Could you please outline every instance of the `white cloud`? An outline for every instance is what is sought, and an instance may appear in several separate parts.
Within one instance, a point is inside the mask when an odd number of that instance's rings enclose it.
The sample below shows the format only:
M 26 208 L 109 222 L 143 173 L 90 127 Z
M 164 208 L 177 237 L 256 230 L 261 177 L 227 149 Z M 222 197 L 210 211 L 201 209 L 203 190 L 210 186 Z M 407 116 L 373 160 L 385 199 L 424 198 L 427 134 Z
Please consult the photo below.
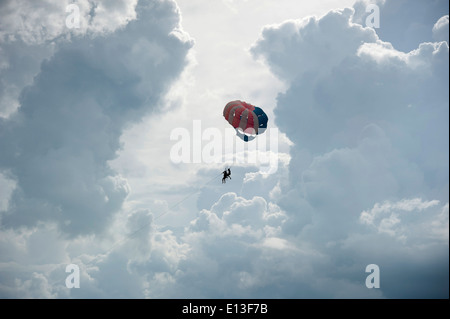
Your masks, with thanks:
M 399 239 L 405 241 L 411 236 L 416 236 L 419 234 L 424 237 L 433 237 L 436 233 L 440 233 L 441 226 L 445 226 L 445 218 L 444 214 L 445 206 L 441 209 L 440 215 L 433 212 L 429 213 L 429 208 L 439 204 L 439 200 L 423 201 L 418 197 L 413 199 L 406 199 L 393 203 L 388 201 L 381 204 L 376 203 L 373 208 L 368 211 L 363 211 L 360 215 L 359 219 L 361 223 L 375 227 L 381 233 L 386 233 Z M 411 221 L 417 222 L 417 215 L 410 212 L 420 212 L 427 211 L 422 214 L 427 218 L 418 218 L 426 221 L 425 225 L 420 222 L 422 229 L 413 228 L 409 225 Z M 430 229 L 429 225 L 434 225 L 436 229 Z M 446 237 L 443 233 L 442 239 L 448 238 L 448 231 Z M 424 235 L 424 232 L 429 234 Z
M 293 143 L 289 165 L 289 184 L 281 184 L 278 204 L 285 212 L 287 219 L 283 226 L 283 233 L 295 236 L 303 242 L 313 243 L 313 247 L 330 259 L 330 265 L 343 265 L 335 274 L 344 278 L 352 278 L 352 267 L 370 260 L 370 255 L 384 265 L 405 262 L 417 263 L 428 259 L 422 251 L 429 248 L 433 255 L 426 267 L 444 269 L 448 246 L 445 232 L 441 232 L 446 223 L 445 208 L 436 209 L 438 203 L 448 201 L 448 177 L 448 145 L 448 45 L 444 42 L 437 43 L 427 42 L 410 51 L 400 51 L 391 43 L 381 40 L 376 30 L 358 25 L 352 9 L 332 11 L 321 17 L 286 22 L 265 28 L 252 50 L 254 55 L 263 58 L 273 72 L 291 86 L 285 92 L 279 94 L 274 112 L 276 124 Z M 421 284 L 429 295 L 448 294 L 448 285 L 434 290 L 438 275 L 427 274 L 430 278 L 430 285 Z M 386 297 L 405 295 L 389 286 L 382 290 Z M 387 15 L 381 9 L 381 24 L 388 29 Z M 374 227 L 369 228 L 359 223 L 360 216 L 367 224 L 373 220 Z M 416 259 L 411 260 L 409 251 L 417 254 Z M 417 271 L 425 274 L 428 270 L 417 267 Z M 439 278 L 445 279 L 445 272 L 439 272 Z M 366 208 L 374 206 L 369 215 Z M 426 201 L 419 199 L 424 197 L 433 199 Z M 355 9 L 361 10 L 361 1 Z M 369 253 L 363 253 L 364 246 Z M 387 2 L 382 7 L 392 4 Z
M 419 197 L 414 199 L 406 200 L 402 200 L 398 202 L 392 203 L 388 201 L 380 205 L 380 204 L 376 203 L 373 208 L 369 211 L 363 211 L 360 217 L 360 221 L 367 224 L 373 224 L 374 219 L 380 215 L 387 214 L 393 210 L 401 210 L 405 211 L 422 210 L 436 205 L 440 202 L 436 200 L 423 202 Z
M 404 0 L 394 1 L 390 0 L 386 1 L 374 0 L 357 0 L 353 6 L 355 13 L 352 20 L 354 22 L 366 26 L 366 19 L 375 13 L 370 10 L 366 11 L 369 4 L 376 4 L 379 8 L 379 17 L 380 25 L 375 30 L 378 36 L 382 41 L 391 43 L 398 50 L 404 52 L 408 52 L 418 47 L 420 43 L 431 42 L 434 40 L 432 30 L 435 24 L 444 14 L 448 14 L 448 2 L 443 0 L 438 0 L 431 2 L 425 2 L 418 0 Z
M 22 282 L 19 280 L 17 281 L 18 289 L 20 293 L 19 296 L 23 298 L 53 298 L 57 295 L 52 292 L 52 286 L 48 282 L 47 278 L 43 275 L 39 273 L 33 272 L 31 278 Z
M 263 56 L 267 60 L 272 71 L 283 79 L 291 81 L 300 74 L 309 74 L 313 78 L 338 65 L 350 54 L 354 52 L 363 42 L 376 42 L 376 34 L 372 28 L 364 28 L 360 25 L 351 23 L 350 19 L 354 11 L 349 8 L 345 9 L 332 11 L 319 18 L 309 17 L 302 20 L 294 20 L 285 22 L 279 25 L 265 27 L 260 38 L 252 48 L 252 52 L 255 57 Z
M 88 23 L 87 29 L 95 34 L 96 33 L 103 33 L 112 32 L 119 28 L 121 28 L 131 21 L 137 18 L 136 7 L 138 3 L 138 0 L 127 1 L 121 0 L 116 0 L 112 1 L 105 1 L 89 3 L 89 8 L 91 12 L 93 11 L 92 15 L 86 11 L 85 14 L 90 14 L 89 20 L 86 19 Z
M 19 95 L 25 86 L 32 84 L 33 78 L 38 74 L 41 63 L 52 56 L 59 45 L 84 36 L 92 37 L 103 36 L 125 27 L 129 22 L 136 19 L 136 12 L 137 0 L 129 1 L 118 0 L 112 1 L 101 1 L 81 0 L 76 2 L 55 0 L 35 1 L 7 1 L 0 3 L 0 117 L 9 117 L 20 106 Z M 67 26 L 66 21 L 74 12 L 65 12 L 69 5 L 74 5 L 78 8 L 80 15 L 80 21 L 79 28 L 71 28 Z
M 437 41 L 445 41 L 449 42 L 449 15 L 445 15 L 440 18 L 434 25 L 432 30 L 433 34 L 433 38 Z
M 449 240 L 449 202 L 442 207 L 442 208 L 440 212 L 431 223 L 430 236 L 445 241 L 443 242 L 448 242 Z
M 123 27 L 129 22 L 136 19 L 136 12 L 137 0 L 127 1 L 122 0 L 104 1 L 81 0 L 75 2 L 67 0 L 61 1 L 50 0 L 40 1 L 39 3 L 20 0 L 18 1 L 8 1 L 2 1 L 1 7 L 2 9 L 2 18 L 0 24 L 0 43 L 12 41 L 22 41 L 28 45 L 35 44 L 40 44 L 61 38 L 70 39 L 72 33 L 77 36 L 87 34 L 98 35 L 112 32 Z M 79 27 L 75 28 L 71 28 L 67 26 L 66 21 L 74 11 L 70 10 L 66 11 L 71 4 L 75 4 L 80 15 L 80 20 Z

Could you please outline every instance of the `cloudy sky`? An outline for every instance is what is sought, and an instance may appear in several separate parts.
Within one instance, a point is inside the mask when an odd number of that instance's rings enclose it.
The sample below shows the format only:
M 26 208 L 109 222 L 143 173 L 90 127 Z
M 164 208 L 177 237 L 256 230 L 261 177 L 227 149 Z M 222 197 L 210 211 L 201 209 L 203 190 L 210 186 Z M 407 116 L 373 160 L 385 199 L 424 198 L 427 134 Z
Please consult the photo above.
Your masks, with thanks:
M 378 1 L 218 0 L 79 0 L 0 1 L 0 298 L 449 298 L 449 10 L 447 1 L 395 0 Z M 268 130 L 250 143 L 241 142 L 221 115 L 224 106 L 231 100 L 242 100 L 262 107 L 269 117 Z M 366 288 L 366 266 L 379 265 L 380 288 Z M 79 267 L 79 288 L 66 287 L 67 265 Z M 231 165 L 232 179 L 222 185 L 219 172 Z M 207 160 L 212 151 L 216 161 Z

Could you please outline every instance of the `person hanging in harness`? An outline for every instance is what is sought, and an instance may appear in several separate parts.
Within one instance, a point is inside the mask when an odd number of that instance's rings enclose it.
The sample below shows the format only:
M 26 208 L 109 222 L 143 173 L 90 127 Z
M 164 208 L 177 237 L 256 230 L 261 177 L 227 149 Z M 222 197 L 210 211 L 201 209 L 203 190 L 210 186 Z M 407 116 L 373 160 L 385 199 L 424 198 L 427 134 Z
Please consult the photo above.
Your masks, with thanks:
M 231 171 L 229 167 L 228 170 L 223 171 L 222 174 L 223 174 L 222 183 L 226 183 L 226 179 L 228 178 L 231 179 Z

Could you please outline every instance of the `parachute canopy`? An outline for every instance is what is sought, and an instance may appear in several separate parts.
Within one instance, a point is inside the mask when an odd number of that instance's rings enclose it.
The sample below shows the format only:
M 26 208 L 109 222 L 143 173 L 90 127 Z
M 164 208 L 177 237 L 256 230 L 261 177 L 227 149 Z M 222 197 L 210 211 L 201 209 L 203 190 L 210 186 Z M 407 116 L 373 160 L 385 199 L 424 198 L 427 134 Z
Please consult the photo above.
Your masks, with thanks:
M 227 103 L 223 111 L 223 116 L 236 130 L 237 135 L 243 140 L 247 142 L 255 138 L 257 134 L 262 134 L 266 130 L 267 126 L 268 117 L 261 108 L 255 106 L 242 101 L 237 100 Z

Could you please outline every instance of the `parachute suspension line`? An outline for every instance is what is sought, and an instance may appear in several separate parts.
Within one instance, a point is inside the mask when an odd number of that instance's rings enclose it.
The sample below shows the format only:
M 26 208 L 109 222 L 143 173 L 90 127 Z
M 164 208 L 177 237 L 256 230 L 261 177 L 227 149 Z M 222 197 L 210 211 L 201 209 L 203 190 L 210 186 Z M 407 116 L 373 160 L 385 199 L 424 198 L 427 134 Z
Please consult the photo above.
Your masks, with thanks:
M 148 226 L 154 221 L 158 219 L 163 216 L 193 195 L 197 193 L 202 189 L 200 188 L 192 192 L 182 199 L 168 208 L 168 209 L 159 215 L 157 216 L 149 222 L 143 225 L 136 230 L 127 235 L 123 238 L 117 241 L 112 245 L 110 249 L 106 251 L 105 255 L 112 251 L 117 245 L 131 238 L 139 232 L 141 231 Z M 219 177 L 223 173 L 220 173 L 202 185 L 202 187 L 206 186 L 208 184 Z
M 154 220 L 156 220 L 166 214 L 171 210 L 186 200 L 193 195 L 197 193 L 202 189 L 200 188 L 191 193 L 184 198 L 168 208 L 166 211 L 157 216 L 156 216 Z M 203 187 L 205 186 L 221 175 L 223 174 L 221 173 L 208 181 L 204 184 L 201 186 Z

